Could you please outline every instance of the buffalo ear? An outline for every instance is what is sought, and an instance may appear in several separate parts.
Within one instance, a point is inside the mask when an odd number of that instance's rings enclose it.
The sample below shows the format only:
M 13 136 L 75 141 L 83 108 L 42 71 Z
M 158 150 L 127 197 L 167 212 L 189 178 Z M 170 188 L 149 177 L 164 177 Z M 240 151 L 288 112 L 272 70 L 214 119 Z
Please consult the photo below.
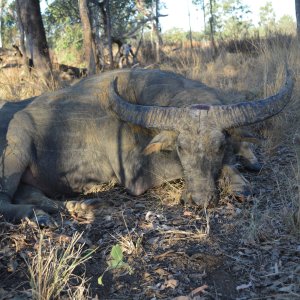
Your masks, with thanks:
M 252 134 L 250 131 L 242 128 L 233 128 L 235 129 L 228 130 L 228 132 L 233 139 L 234 141 L 238 142 L 242 142 L 242 141 L 251 143 L 255 144 L 259 144 L 261 143 L 261 139 Z
M 162 131 L 153 138 L 143 151 L 144 156 L 145 155 L 149 155 L 163 150 L 167 150 L 171 151 L 175 149 L 175 142 L 177 138 L 178 135 L 179 134 L 171 131 Z

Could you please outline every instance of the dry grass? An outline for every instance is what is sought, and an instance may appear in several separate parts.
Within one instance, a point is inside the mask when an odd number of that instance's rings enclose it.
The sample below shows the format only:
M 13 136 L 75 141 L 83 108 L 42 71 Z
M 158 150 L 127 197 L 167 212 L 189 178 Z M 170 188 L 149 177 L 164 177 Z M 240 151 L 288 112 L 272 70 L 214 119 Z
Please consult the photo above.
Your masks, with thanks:
M 121 246 L 123 252 L 130 256 L 135 257 L 139 256 L 143 253 L 142 240 L 142 235 L 141 235 L 134 231 L 135 230 L 131 231 L 128 229 L 127 223 L 124 217 L 124 214 L 122 213 L 123 220 L 127 233 L 123 235 L 119 234 L 115 235 L 114 237 L 119 245 Z
M 36 96 L 48 91 L 53 91 L 59 88 L 62 84 L 54 78 L 49 78 L 47 81 L 41 80 L 41 78 L 35 74 L 34 69 L 29 76 L 21 67 L 14 67 L 8 68 L 0 69 L 0 99 L 12 101 L 25 99 Z
M 172 206 L 177 205 L 180 203 L 181 196 L 184 189 L 184 181 L 182 180 L 176 180 L 178 181 L 169 182 L 165 182 L 162 187 L 164 188 L 159 187 L 151 189 L 151 195 L 156 198 L 160 201 L 162 205 Z
M 83 264 L 90 258 L 92 253 L 91 251 L 87 252 L 84 251 L 84 244 L 77 245 L 81 237 L 81 234 L 75 233 L 69 242 L 59 247 L 51 242 L 49 239 L 45 239 L 43 233 L 41 232 L 38 242 L 35 256 L 30 259 L 26 259 L 27 264 L 30 277 L 30 283 L 32 290 L 32 299 L 40 300 L 61 299 L 63 293 L 68 294 L 69 299 L 87 299 L 88 290 L 86 286 L 87 280 L 82 276 L 78 276 L 74 274 L 74 270 L 79 266 Z

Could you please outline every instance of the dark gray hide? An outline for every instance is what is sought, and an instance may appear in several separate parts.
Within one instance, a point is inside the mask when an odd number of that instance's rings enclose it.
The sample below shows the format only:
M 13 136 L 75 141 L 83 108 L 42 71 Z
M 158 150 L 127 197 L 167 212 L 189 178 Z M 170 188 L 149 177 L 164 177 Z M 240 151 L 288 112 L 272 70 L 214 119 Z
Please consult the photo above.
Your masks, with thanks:
M 187 181 L 187 196 L 201 206 L 205 206 L 216 196 L 216 183 L 222 167 L 224 154 L 227 146 L 227 129 L 250 124 L 263 120 L 281 111 L 290 99 L 293 83 L 289 76 L 286 84 L 275 97 L 250 103 L 222 106 L 222 100 L 215 91 L 199 82 L 190 80 L 176 74 L 157 70 L 119 70 L 87 78 L 71 87 L 51 93 L 44 94 L 21 104 L 4 104 L 0 113 L 5 120 L 1 128 L 2 145 L 0 211 L 6 218 L 16 220 L 33 216 L 33 210 L 43 209 L 50 212 L 65 205 L 42 196 L 39 203 L 38 197 L 27 196 L 40 190 L 50 198 L 70 196 L 90 190 L 95 185 L 107 182 L 115 178 L 134 195 L 139 195 L 151 187 L 159 185 L 163 182 L 182 177 Z M 116 89 L 120 97 L 115 93 L 111 83 L 117 77 Z M 4 107 L 7 106 L 11 116 L 7 117 Z M 20 183 L 28 185 L 26 189 Z

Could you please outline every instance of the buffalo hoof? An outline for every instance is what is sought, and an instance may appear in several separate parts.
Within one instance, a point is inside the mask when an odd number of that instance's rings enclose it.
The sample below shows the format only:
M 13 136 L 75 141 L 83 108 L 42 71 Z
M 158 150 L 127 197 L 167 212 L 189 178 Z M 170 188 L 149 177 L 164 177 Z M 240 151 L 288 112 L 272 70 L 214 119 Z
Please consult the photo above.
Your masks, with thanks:
M 262 165 L 259 163 L 254 163 L 256 164 L 247 165 L 246 168 L 248 171 L 256 172 L 260 172 L 261 168 L 262 170 Z
M 253 195 L 252 190 L 251 192 L 250 188 L 247 188 L 241 191 L 233 191 L 233 196 L 239 200 L 244 201 Z
M 183 191 L 181 195 L 180 202 L 183 205 L 192 206 L 193 204 L 192 197 L 191 199 L 191 194 L 186 192 L 187 191 Z
M 89 211 L 105 207 L 107 206 L 107 202 L 106 202 L 101 199 L 93 198 L 95 199 L 88 199 L 80 201 L 76 201 L 72 200 L 71 201 L 67 201 L 65 205 L 66 208 L 70 213 L 79 212 Z
M 49 228 L 57 228 L 58 226 L 57 222 L 49 215 L 43 211 L 41 210 L 35 210 L 35 214 L 34 215 L 31 219 L 32 220 L 36 223 L 37 223 L 39 227 L 44 228 L 44 227 Z
M 181 201 L 181 204 L 188 206 L 197 206 L 200 208 L 209 208 L 214 207 L 217 205 L 218 201 L 217 197 L 216 197 L 213 195 L 210 196 L 208 200 L 204 201 L 202 199 L 198 198 L 197 199 L 192 197 L 191 193 L 187 192 L 188 191 L 183 191 L 180 201 Z
M 239 158 L 239 161 L 241 165 L 241 168 L 252 172 L 259 172 L 262 168 L 262 164 L 258 162 L 253 163 L 248 160 L 247 160 L 243 158 Z

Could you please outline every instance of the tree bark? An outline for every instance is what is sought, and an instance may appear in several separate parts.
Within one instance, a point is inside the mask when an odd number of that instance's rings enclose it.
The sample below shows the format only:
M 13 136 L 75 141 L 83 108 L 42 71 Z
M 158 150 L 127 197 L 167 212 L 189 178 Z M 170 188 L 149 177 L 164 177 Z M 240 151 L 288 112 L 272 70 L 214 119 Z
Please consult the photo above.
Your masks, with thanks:
M 161 44 L 162 46 L 163 42 L 159 31 L 159 16 L 160 18 L 159 9 L 159 0 L 155 0 L 155 14 L 149 10 L 148 11 L 147 6 L 145 0 L 136 0 L 136 6 L 139 12 L 141 13 L 150 20 L 152 19 L 154 20 L 151 25 L 152 28 L 151 33 L 155 33 L 155 40 L 156 58 L 156 62 L 160 63 Z
M 295 8 L 296 12 L 297 28 L 297 36 L 300 41 L 300 0 L 295 0 Z
M 30 73 L 29 62 L 26 52 L 25 41 L 25 36 L 24 27 L 21 18 L 21 13 L 19 4 L 19 0 L 16 0 L 17 21 L 17 22 L 20 34 L 20 48 L 22 55 L 23 65 L 25 72 Z
M 112 45 L 111 24 L 110 4 L 110 1 L 108 0 L 106 0 L 105 6 L 106 10 L 106 16 L 107 32 L 108 48 L 109 52 L 110 68 L 113 69 L 113 58 Z
M 159 28 L 159 0 L 156 0 L 155 3 L 155 20 L 153 28 L 156 36 L 156 62 L 159 63 L 160 63 L 161 59 L 161 54 L 160 56 L 161 51 L 161 47 L 163 43 L 160 33 Z
M 205 4 L 205 0 L 203 0 L 202 5 L 203 17 L 204 31 L 204 35 L 206 32 L 206 15 Z
M 0 0 L 0 48 L 4 47 L 3 46 L 2 35 L 2 22 L 3 6 L 3 0 Z
M 214 37 L 214 22 L 215 22 L 214 18 L 213 5 L 213 1 L 215 0 L 209 0 L 210 8 L 210 17 L 209 21 L 210 27 L 210 36 L 211 42 L 214 52 L 213 58 L 215 59 L 217 56 L 218 51 L 217 48 Z
M 52 73 L 52 69 L 48 46 L 44 27 L 41 15 L 40 6 L 39 0 L 28 0 L 24 1 L 20 0 L 17 0 L 19 8 L 19 16 L 24 29 L 26 39 L 29 44 L 29 49 L 31 50 L 34 68 L 36 69 L 39 75 L 44 79 L 47 86 L 53 78 Z
M 79 8 L 81 21 L 83 29 L 83 33 L 85 52 L 85 57 L 87 65 L 88 73 L 89 75 L 96 74 L 96 62 L 94 50 L 95 49 L 93 40 L 92 29 L 89 15 L 88 4 L 88 0 L 79 0 Z

